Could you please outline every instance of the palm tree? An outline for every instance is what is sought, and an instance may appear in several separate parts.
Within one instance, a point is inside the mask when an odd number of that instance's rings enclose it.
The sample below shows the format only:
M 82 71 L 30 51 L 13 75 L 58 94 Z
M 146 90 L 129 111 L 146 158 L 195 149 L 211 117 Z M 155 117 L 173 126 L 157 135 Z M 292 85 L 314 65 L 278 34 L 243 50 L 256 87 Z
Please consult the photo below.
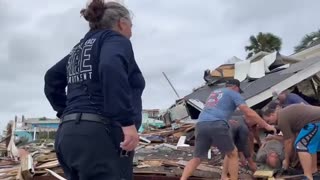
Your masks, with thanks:
M 247 59 L 261 51 L 270 52 L 278 51 L 282 48 L 281 47 L 282 42 L 280 38 L 275 35 L 271 33 L 265 33 L 259 32 L 257 36 L 250 36 L 249 40 L 251 45 L 245 46 L 245 50 L 249 52 L 247 56 Z
M 294 47 L 294 51 L 297 52 L 298 52 L 305 49 L 310 47 L 312 46 L 320 43 L 320 28 L 319 30 L 311 33 L 304 36 L 298 45 Z

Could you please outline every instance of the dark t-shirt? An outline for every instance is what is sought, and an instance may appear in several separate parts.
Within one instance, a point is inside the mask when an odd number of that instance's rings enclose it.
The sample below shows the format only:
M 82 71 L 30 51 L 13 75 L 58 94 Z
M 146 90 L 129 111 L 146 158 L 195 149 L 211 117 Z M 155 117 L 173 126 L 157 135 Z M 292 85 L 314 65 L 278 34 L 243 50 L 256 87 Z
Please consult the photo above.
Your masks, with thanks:
M 287 107 L 283 109 L 278 112 L 278 126 L 282 132 L 283 134 L 284 139 L 288 139 L 295 136 L 296 133 L 300 132 L 301 129 L 307 124 L 313 122 L 320 122 L 320 107 L 308 105 L 300 104 L 295 104 Z

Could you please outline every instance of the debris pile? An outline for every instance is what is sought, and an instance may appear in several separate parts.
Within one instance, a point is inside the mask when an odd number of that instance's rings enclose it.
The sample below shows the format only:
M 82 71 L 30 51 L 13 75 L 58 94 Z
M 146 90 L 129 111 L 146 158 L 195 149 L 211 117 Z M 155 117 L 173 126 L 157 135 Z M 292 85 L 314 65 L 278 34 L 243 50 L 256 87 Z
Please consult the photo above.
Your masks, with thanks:
M 193 156 L 194 132 L 194 124 L 190 124 L 178 123 L 175 128 L 169 127 L 162 129 L 158 129 L 154 128 L 141 134 L 139 146 L 136 149 L 134 161 L 134 174 L 137 175 L 162 176 L 179 178 L 186 164 Z M 0 179 L 10 180 L 13 179 L 24 179 L 22 180 L 34 179 L 41 176 L 53 176 L 59 179 L 63 179 L 63 172 L 58 162 L 54 149 L 54 144 L 51 142 L 33 142 L 17 147 L 19 154 L 18 161 L 11 158 L 0 158 Z M 219 178 L 222 170 L 222 156 L 216 148 L 212 148 L 208 153 L 208 159 L 201 164 L 194 173 L 194 177 L 205 178 Z M 251 173 L 244 168 L 240 168 L 240 172 L 242 179 L 251 179 Z M 1 144 L 2 149 L 6 149 L 5 145 Z

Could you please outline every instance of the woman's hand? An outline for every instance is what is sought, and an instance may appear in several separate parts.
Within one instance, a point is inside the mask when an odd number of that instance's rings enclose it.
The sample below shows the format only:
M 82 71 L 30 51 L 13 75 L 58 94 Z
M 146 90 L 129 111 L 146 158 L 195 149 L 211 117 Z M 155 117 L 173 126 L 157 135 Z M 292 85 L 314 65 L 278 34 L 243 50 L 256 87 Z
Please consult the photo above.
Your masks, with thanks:
M 135 149 L 139 142 L 139 136 L 136 129 L 135 125 L 130 125 L 132 126 L 122 127 L 122 130 L 124 134 L 124 140 L 125 141 L 121 142 L 120 146 L 123 150 L 128 151 L 133 151 Z

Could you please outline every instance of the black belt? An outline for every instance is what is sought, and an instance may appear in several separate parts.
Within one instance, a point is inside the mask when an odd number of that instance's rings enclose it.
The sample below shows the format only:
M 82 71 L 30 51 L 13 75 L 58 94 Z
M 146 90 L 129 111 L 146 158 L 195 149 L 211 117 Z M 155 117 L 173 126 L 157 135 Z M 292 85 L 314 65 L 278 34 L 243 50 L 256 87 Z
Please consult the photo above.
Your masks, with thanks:
M 86 113 L 72 113 L 74 114 L 69 114 L 62 117 L 61 119 L 61 123 L 63 123 L 73 121 L 85 121 L 96 122 L 106 124 L 111 124 L 112 122 L 111 120 L 102 116 L 96 114 Z

